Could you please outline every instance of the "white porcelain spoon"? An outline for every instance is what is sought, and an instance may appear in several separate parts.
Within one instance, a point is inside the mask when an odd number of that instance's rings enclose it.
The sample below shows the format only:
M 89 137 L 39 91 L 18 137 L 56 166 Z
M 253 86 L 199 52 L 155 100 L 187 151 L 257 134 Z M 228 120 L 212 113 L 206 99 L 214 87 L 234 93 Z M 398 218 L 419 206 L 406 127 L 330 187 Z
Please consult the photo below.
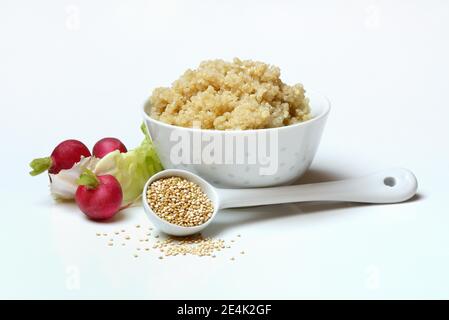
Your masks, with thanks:
M 185 236 L 197 233 L 207 227 L 213 221 L 219 209 L 299 202 L 316 201 L 337 201 L 367 203 L 393 203 L 402 202 L 409 199 L 415 195 L 417 188 L 417 181 L 413 173 L 405 169 L 390 169 L 362 177 L 331 182 L 264 188 L 242 189 L 224 189 L 216 188 L 198 176 L 188 171 L 171 169 L 162 171 L 151 177 L 144 187 L 142 199 L 145 212 L 152 223 L 159 229 L 168 234 L 176 236 Z M 183 227 L 168 222 L 155 214 L 146 200 L 146 190 L 151 183 L 159 179 L 172 176 L 179 176 L 198 184 L 211 200 L 214 206 L 214 211 L 210 219 L 203 224 L 193 227 Z

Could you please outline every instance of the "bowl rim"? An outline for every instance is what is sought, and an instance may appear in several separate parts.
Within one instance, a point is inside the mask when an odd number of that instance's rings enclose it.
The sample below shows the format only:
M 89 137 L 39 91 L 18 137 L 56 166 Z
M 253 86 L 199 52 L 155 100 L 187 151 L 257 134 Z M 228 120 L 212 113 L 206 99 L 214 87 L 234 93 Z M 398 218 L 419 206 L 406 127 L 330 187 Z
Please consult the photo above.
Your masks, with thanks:
M 229 130 L 207 129 L 186 127 L 178 126 L 166 123 L 155 119 L 149 116 L 145 109 L 149 103 L 149 99 L 146 100 L 142 107 L 142 113 L 145 120 L 153 122 L 160 126 L 166 127 L 171 129 L 186 130 L 193 132 L 197 132 L 218 133 L 251 133 L 264 131 L 277 130 L 286 130 L 309 125 L 313 123 L 318 121 L 323 118 L 326 118 L 330 111 L 331 107 L 331 103 L 328 97 L 315 91 L 308 90 L 306 93 L 306 97 L 310 99 L 309 94 L 313 97 L 316 97 L 324 100 L 325 102 L 324 107 L 320 114 L 308 120 L 290 125 L 280 127 L 256 129 L 240 130 L 235 129 Z

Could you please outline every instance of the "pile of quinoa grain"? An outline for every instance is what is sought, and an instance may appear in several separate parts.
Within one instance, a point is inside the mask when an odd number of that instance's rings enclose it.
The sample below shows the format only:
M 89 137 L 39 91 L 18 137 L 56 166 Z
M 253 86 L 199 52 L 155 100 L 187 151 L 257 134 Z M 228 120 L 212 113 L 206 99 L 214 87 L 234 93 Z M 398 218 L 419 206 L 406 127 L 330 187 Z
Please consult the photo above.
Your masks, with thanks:
M 214 252 L 219 251 L 225 248 L 225 244 L 224 240 L 218 239 L 213 239 L 208 237 L 204 237 L 200 234 L 196 234 L 191 236 L 185 237 L 171 237 L 166 239 L 162 241 L 158 241 L 152 248 L 157 249 L 166 256 L 188 255 L 205 256 L 210 256 L 215 257 Z
M 247 60 L 241 60 L 236 58 L 231 62 L 216 60 L 203 61 L 197 69 L 187 71 L 169 87 L 156 88 L 149 99 L 146 108 L 150 117 L 173 125 L 191 128 L 193 124 L 200 123 L 202 129 L 231 130 L 242 130 L 281 127 L 305 121 L 311 118 L 309 103 L 302 85 L 298 84 L 290 86 L 281 81 L 279 68 L 262 62 Z
M 201 225 L 210 219 L 214 210 L 212 202 L 197 184 L 180 177 L 173 177 L 163 178 L 155 181 L 148 187 L 147 194 L 147 199 L 148 203 L 154 212 L 161 218 L 173 224 L 186 227 L 191 227 Z

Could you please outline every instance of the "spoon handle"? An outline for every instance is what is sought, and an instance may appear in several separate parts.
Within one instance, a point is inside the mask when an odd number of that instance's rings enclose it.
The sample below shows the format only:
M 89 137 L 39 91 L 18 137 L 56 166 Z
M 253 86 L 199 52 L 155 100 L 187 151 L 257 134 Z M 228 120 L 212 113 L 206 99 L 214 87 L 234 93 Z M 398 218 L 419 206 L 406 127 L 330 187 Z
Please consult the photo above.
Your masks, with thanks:
M 398 168 L 386 170 L 362 177 L 338 181 L 299 185 L 264 188 L 242 189 L 217 189 L 220 200 L 220 208 L 242 207 L 275 204 L 298 202 L 315 201 L 338 201 L 368 203 L 395 203 L 404 201 L 409 199 L 415 195 L 417 188 L 417 182 L 416 178 L 412 172 L 406 169 Z

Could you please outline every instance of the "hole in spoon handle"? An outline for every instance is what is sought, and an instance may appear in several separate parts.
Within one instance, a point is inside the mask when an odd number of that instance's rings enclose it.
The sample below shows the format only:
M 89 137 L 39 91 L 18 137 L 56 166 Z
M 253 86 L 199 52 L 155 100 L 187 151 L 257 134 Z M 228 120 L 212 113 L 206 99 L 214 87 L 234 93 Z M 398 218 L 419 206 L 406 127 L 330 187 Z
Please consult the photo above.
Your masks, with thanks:
M 384 177 L 384 181 L 383 179 L 385 185 L 390 187 L 394 187 L 396 184 L 396 179 L 393 177 L 386 177 L 385 179 Z

